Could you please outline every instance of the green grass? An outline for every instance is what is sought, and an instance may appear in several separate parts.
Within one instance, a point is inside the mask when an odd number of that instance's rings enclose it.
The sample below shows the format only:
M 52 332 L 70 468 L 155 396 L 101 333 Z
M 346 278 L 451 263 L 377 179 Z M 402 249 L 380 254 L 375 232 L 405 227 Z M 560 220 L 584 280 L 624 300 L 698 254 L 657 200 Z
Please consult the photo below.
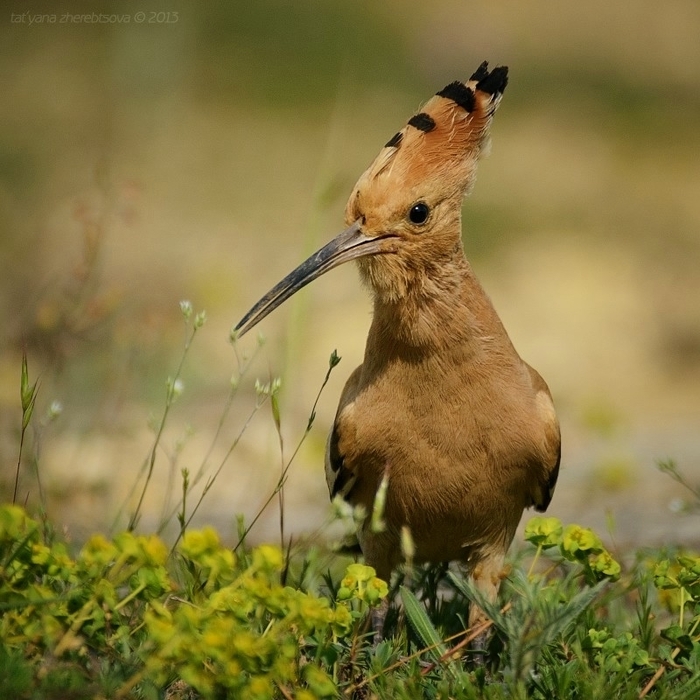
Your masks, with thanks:
M 209 469 L 206 455 L 198 472 L 181 471 L 182 498 L 165 513 L 162 526 L 175 519 L 179 528 L 173 542 L 136 531 L 146 491 L 157 488 L 152 477 L 171 406 L 181 391 L 179 377 L 197 332 L 207 319 L 185 302 L 180 306 L 188 331 L 179 367 L 167 381 L 163 413 L 153 421 L 154 440 L 124 512 L 125 530 L 111 537 L 93 534 L 79 550 L 62 540 L 39 502 L 35 518 L 13 502 L 0 508 L 0 696 L 16 698 L 212 698 L 446 698 L 648 698 L 689 699 L 700 697 L 700 555 L 676 548 L 632 553 L 618 563 L 591 529 L 545 517 L 531 518 L 513 557 L 497 605 L 486 602 L 460 573 L 447 567 L 405 567 L 390 583 L 379 580 L 372 569 L 319 545 L 289 540 L 284 530 L 284 486 L 295 455 L 314 423 L 315 403 L 300 442 L 288 460 L 282 460 L 279 479 L 262 510 L 276 502 L 280 515 L 280 545 L 250 546 L 248 536 L 255 523 L 239 522 L 238 545 L 227 548 L 213 529 L 191 530 L 190 521 L 215 483 L 222 464 Z M 25 455 L 24 435 L 32 423 L 37 390 L 25 358 L 22 364 L 18 470 L 28 463 L 40 477 L 39 455 Z M 468 608 L 475 601 L 489 614 L 491 635 L 486 654 L 475 657 L 467 643 L 483 629 L 465 630 Z M 388 596 L 391 602 L 384 641 L 374 646 L 368 624 L 369 610 Z M 279 432 L 278 381 L 256 382 L 255 412 L 268 401 Z M 669 461 L 660 469 L 688 488 L 695 508 L 700 504 L 700 494 Z M 250 361 L 240 364 L 219 424 L 223 424 Z M 321 391 L 339 359 L 333 353 Z
M 0 508 L 0 689 L 6 698 L 110 697 L 229 698 L 560 698 L 695 698 L 700 690 L 700 557 L 676 552 L 644 553 L 620 569 L 593 533 L 574 524 L 564 528 L 553 518 L 534 518 L 525 532 L 531 547 L 522 551 L 505 580 L 499 605 L 488 605 L 459 573 L 428 567 L 398 577 L 385 641 L 374 647 L 367 631 L 367 611 L 390 591 L 369 566 L 349 564 L 343 574 L 320 568 L 329 559 L 322 551 L 297 548 L 284 552 L 277 546 L 226 548 L 212 528 L 187 532 L 171 553 L 161 538 L 124 532 L 110 540 L 96 534 L 73 557 L 51 530 L 15 505 Z M 484 664 L 471 659 L 462 622 L 472 599 L 484 607 L 493 621 L 494 631 Z M 534 554 L 536 560 L 526 575 L 522 563 Z

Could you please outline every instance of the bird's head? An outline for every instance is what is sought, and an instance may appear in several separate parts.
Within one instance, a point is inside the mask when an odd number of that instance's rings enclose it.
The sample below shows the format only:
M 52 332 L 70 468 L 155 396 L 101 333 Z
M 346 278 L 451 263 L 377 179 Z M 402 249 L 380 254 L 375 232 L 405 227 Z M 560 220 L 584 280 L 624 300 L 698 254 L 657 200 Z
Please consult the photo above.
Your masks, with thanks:
M 485 61 L 466 83 L 452 82 L 434 96 L 387 143 L 354 187 L 345 211 L 347 228 L 293 271 L 261 299 L 236 326 L 239 335 L 245 333 L 299 289 L 329 270 L 349 260 L 358 260 L 362 276 L 372 287 L 376 295 L 390 302 L 398 301 L 423 282 L 439 275 L 443 266 L 461 252 L 461 201 L 473 185 L 478 159 L 487 147 L 489 126 L 507 83 L 507 67 L 496 67 L 490 73 Z

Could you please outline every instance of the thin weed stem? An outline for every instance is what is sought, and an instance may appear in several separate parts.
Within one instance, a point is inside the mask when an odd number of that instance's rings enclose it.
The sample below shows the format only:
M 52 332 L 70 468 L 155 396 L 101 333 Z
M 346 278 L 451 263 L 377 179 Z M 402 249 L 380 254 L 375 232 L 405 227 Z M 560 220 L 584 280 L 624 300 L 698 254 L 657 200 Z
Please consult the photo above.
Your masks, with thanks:
M 246 376 L 253 361 L 265 342 L 260 338 L 254 352 L 248 358 L 241 358 L 235 338 L 231 338 L 236 358 L 237 366 L 236 373 L 231 377 L 230 388 L 213 437 L 203 458 L 194 476 L 189 478 L 187 486 L 192 487 L 197 485 L 206 472 L 215 447 L 219 440 L 222 431 L 226 423 L 241 381 Z M 180 511 L 180 515 L 184 514 L 184 505 L 180 499 L 169 512 L 163 512 L 157 531 L 160 535 L 172 518 Z M 217 477 L 221 470 L 240 440 L 243 433 L 249 424 L 253 416 L 261 406 L 257 406 L 251 414 L 231 446 L 214 474 L 213 479 Z M 213 480 L 207 483 L 203 497 L 213 484 Z M 182 529 L 183 521 L 179 518 L 181 529 L 178 541 L 183 534 Z M 190 523 L 191 518 L 185 522 Z
M 270 395 L 270 402 L 273 419 L 278 440 L 278 444 L 280 453 L 280 475 L 279 488 L 277 492 L 278 497 L 279 509 L 280 548 L 284 550 L 285 537 L 284 526 L 285 522 L 284 501 L 285 464 L 284 449 L 284 441 L 281 429 L 281 418 L 278 395 L 278 391 L 271 390 Z M 270 378 L 270 386 L 274 388 L 275 384 Z M 279 387 L 279 383 L 275 386 Z
M 12 504 L 16 505 L 21 467 L 23 450 L 26 432 L 30 423 L 33 413 L 36 399 L 38 392 L 38 379 L 33 385 L 29 385 L 27 355 L 25 350 L 22 355 L 21 375 L 20 386 L 20 393 L 22 412 L 22 420 L 17 463 L 14 483 Z
M 256 413 L 260 410 L 265 401 L 266 396 L 262 401 L 258 400 L 249 415 L 246 421 L 221 461 L 218 467 L 212 476 L 208 479 L 200 496 L 189 516 L 185 520 L 185 500 L 184 483 L 183 486 L 183 497 L 181 501 L 181 517 L 179 518 L 181 527 L 177 537 L 171 548 L 171 554 L 175 549 L 198 510 L 207 494 L 214 484 L 217 478 L 247 429 Z
M 698 502 L 700 506 L 700 487 L 696 487 L 687 482 L 684 476 L 680 472 L 674 460 L 661 460 L 657 464 L 658 469 L 669 476 L 675 481 L 680 484 L 690 492 Z
M 231 386 L 213 438 L 203 459 L 197 472 L 192 480 L 192 485 L 196 485 L 203 476 L 217 442 L 229 415 L 234 399 L 237 394 L 240 383 L 246 376 L 252 363 L 265 342 L 260 339 L 254 352 L 247 358 L 243 358 L 239 355 L 237 343 L 233 340 L 233 346 L 237 363 L 237 369 L 236 373 L 231 380 Z
M 305 430 L 297 444 L 289 460 L 282 470 L 279 478 L 272 492 L 257 513 L 249 525 L 244 529 L 234 550 L 237 551 L 245 541 L 250 531 L 282 488 L 286 482 L 290 468 L 300 449 L 310 432 L 315 420 L 316 414 L 316 410 L 320 397 L 328 382 L 332 371 L 341 360 L 335 349 L 331 354 L 329 361 L 329 367 L 317 394 L 310 413 Z M 284 542 L 282 546 L 284 549 Z
M 127 530 L 132 532 L 138 523 L 142 506 L 153 474 L 157 453 L 170 411 L 180 391 L 179 380 L 188 354 L 195 336 L 201 325 L 196 318 L 190 332 L 186 337 L 184 348 L 174 376 L 169 378 L 166 384 L 166 398 L 164 410 L 155 433 L 155 437 L 150 450 L 143 463 L 136 480 L 126 501 L 130 500 L 144 472 L 146 476 L 136 507 L 129 519 Z M 185 321 L 188 323 L 188 316 Z M 117 517 L 121 515 L 121 510 Z
M 23 427 L 21 431 L 19 448 L 18 457 L 16 469 L 13 492 L 12 504 L 15 505 L 16 503 L 21 467 L 22 454 L 23 450 L 25 434 L 25 428 Z
M 531 580 L 535 567 L 543 550 L 542 543 L 539 543 L 537 549 L 527 573 L 527 579 Z

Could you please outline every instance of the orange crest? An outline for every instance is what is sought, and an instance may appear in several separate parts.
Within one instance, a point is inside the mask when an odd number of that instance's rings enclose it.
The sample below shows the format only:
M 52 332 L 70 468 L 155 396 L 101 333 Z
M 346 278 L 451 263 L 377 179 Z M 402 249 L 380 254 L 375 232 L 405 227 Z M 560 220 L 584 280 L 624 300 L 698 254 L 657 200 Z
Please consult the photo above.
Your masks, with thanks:
M 488 132 L 491 121 L 508 81 L 508 68 L 502 65 L 488 72 L 488 63 L 484 62 L 465 84 L 456 80 L 441 90 L 424 105 L 420 112 L 411 117 L 405 127 L 391 138 L 371 165 L 360 178 L 350 200 L 363 195 L 386 197 L 399 186 L 406 192 L 427 185 L 442 190 L 446 197 L 458 191 L 463 194 L 468 192 L 473 182 L 478 159 L 488 142 Z

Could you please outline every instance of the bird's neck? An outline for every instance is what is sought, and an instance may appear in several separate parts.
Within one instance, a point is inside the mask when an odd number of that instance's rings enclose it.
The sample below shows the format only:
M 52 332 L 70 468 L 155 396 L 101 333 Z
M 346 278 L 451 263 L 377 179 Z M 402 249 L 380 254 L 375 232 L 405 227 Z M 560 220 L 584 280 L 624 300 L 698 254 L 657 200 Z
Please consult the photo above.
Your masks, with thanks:
M 375 293 L 373 320 L 368 338 L 365 359 L 378 355 L 386 357 L 394 353 L 416 357 L 443 353 L 459 347 L 463 351 L 469 351 L 470 345 L 475 351 L 484 341 L 510 347 L 510 340 L 489 298 L 473 272 L 467 260 L 461 254 L 436 274 L 424 276 L 415 284 L 409 286 L 405 295 L 397 299 L 388 299 L 383 295 Z

